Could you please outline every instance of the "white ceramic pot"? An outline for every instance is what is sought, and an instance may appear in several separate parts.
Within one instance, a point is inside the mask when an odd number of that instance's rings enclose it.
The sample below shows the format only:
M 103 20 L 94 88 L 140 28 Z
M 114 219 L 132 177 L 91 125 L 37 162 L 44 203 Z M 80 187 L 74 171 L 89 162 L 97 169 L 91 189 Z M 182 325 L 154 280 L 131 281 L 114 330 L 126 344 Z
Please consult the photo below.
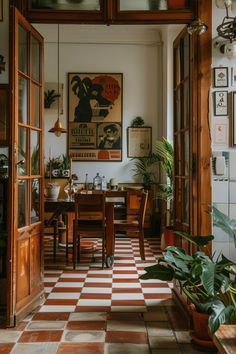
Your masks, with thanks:
M 47 199 L 52 200 L 57 200 L 59 195 L 60 190 L 60 186 L 58 185 L 52 184 L 48 184 L 46 187 L 46 195 Z

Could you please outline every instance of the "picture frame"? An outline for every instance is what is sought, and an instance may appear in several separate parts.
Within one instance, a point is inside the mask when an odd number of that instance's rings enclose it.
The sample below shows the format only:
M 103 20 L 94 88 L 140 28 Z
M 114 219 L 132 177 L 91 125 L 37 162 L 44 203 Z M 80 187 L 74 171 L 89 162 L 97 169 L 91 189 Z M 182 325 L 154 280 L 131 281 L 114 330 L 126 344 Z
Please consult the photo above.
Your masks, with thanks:
M 146 157 L 150 156 L 152 149 L 152 127 L 128 127 L 127 130 L 127 157 L 133 158 L 138 157 Z
M 226 117 L 215 117 L 214 119 L 213 117 L 213 121 L 212 130 L 213 128 L 212 134 L 212 138 L 214 146 L 222 146 L 227 147 L 229 143 L 229 119 Z
M 123 109 L 122 105 L 123 85 L 123 73 L 68 73 L 68 153 L 73 160 L 82 161 L 122 161 L 122 113 Z
M 214 101 L 213 99 L 214 105 L 214 115 L 217 116 L 227 116 L 228 114 L 228 92 L 226 91 L 216 91 L 212 94 L 214 94 Z
M 0 22 L 4 21 L 3 20 L 3 0 L 0 0 Z
M 231 85 L 234 87 L 236 87 L 236 68 L 234 67 L 232 67 L 231 70 Z
M 0 84 L 0 144 L 7 144 L 8 141 L 9 127 L 9 85 L 7 84 Z
M 224 88 L 222 87 L 227 87 L 229 86 L 228 71 L 228 67 L 216 67 L 214 68 L 213 69 L 213 73 L 214 87 L 219 87 Z
M 231 140 L 232 144 L 230 144 L 234 147 L 236 147 L 236 91 L 233 91 L 232 94 L 232 121 L 231 119 L 232 125 L 231 123 L 232 129 L 232 133 Z

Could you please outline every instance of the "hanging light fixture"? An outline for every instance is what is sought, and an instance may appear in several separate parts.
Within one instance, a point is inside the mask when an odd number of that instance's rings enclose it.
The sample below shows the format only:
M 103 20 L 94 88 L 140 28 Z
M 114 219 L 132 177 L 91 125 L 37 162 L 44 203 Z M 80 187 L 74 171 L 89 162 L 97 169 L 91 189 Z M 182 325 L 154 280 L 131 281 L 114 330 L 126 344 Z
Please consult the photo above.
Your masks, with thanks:
M 48 132 L 53 133 L 58 137 L 60 137 L 62 133 L 66 133 L 68 131 L 62 127 L 62 124 L 60 120 L 60 102 L 59 100 L 60 96 L 59 94 L 58 101 L 57 114 L 58 116 L 57 120 L 54 125 Z M 59 71 L 60 67 L 59 54 L 60 54 L 59 49 L 59 32 L 60 28 L 58 23 L 58 34 L 57 39 L 58 39 L 57 43 L 58 57 L 57 69 L 58 69 L 57 75 L 58 83 L 57 81 L 57 85 L 58 95 L 60 91 Z
M 191 35 L 193 35 L 193 33 L 196 33 L 200 35 L 206 32 L 208 28 L 208 26 L 204 23 L 198 18 L 199 19 L 197 19 L 193 21 L 189 24 L 187 26 L 187 32 Z
M 231 10 L 234 14 L 236 10 L 236 1 L 234 0 L 216 0 L 216 6 L 219 8 L 225 8 L 226 14 L 222 22 L 216 29 L 219 37 L 221 37 L 226 40 L 221 43 L 217 40 L 215 43 L 215 47 L 219 47 L 220 51 L 227 56 L 228 60 L 236 57 L 236 17 L 229 16 L 229 9 L 231 5 Z

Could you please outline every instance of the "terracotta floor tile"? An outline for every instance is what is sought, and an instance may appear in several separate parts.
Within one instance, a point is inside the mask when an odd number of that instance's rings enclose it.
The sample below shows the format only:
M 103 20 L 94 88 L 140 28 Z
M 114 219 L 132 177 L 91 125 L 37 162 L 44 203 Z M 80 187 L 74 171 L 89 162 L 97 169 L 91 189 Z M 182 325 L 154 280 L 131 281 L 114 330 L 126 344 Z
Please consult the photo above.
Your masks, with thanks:
M 23 333 L 19 339 L 18 342 L 26 343 L 33 342 L 56 342 L 60 341 L 61 337 L 62 337 L 63 331 L 53 330 L 55 331 L 27 331 L 23 332 Z
M 15 344 L 16 343 L 0 343 L 0 354 L 8 354 L 10 353 L 12 349 Z
M 66 329 L 73 330 L 85 330 L 89 331 L 96 330 L 105 330 L 106 328 L 106 321 L 69 321 L 67 325 Z
M 165 288 L 167 287 L 167 283 L 150 283 L 142 282 L 142 287 L 145 288 L 153 288 L 151 287 L 156 288 Z
M 170 293 L 158 293 L 160 294 L 156 293 L 158 294 L 144 294 L 144 299 L 162 299 L 166 298 L 164 299 L 172 298 L 172 294 Z
M 74 343 L 61 343 L 59 346 L 59 348 L 57 354 L 103 354 L 104 352 L 104 344 L 102 343 L 80 343 L 79 345 Z
M 146 333 L 122 331 L 107 331 L 106 336 L 106 343 L 127 343 L 146 344 L 147 342 L 147 335 Z
M 112 274 L 94 274 L 88 273 L 87 276 L 87 278 L 112 278 Z
M 113 278 L 113 283 L 118 283 L 122 282 L 123 283 L 127 282 L 127 287 L 129 283 L 135 283 L 139 284 L 139 282 L 138 278 L 133 279 L 119 278 L 115 278 L 114 280 Z
M 80 299 L 111 299 L 111 294 L 98 294 L 94 293 L 96 294 L 88 293 L 83 293 L 80 295 Z M 96 293 L 96 290 L 95 291 Z
M 78 301 L 78 299 L 47 299 L 44 304 L 45 305 L 76 305 Z
M 114 269 L 113 274 L 137 274 L 137 271 L 131 270 L 115 270 Z
M 85 278 L 67 278 L 61 277 L 58 282 L 58 283 L 65 282 L 75 282 L 73 283 L 80 282 L 84 282 L 85 280 Z
M 34 321 L 66 321 L 69 319 L 70 313 L 56 312 L 39 312 L 34 315 L 32 319 Z
M 115 320 L 132 321 L 143 321 L 143 315 L 141 313 L 135 312 L 136 313 L 128 312 L 111 312 L 107 314 L 107 320 Z
M 70 287 L 62 287 L 64 288 L 60 287 L 54 287 L 52 291 L 51 291 L 52 293 L 57 292 L 57 293 L 64 292 L 62 293 L 66 292 L 79 293 L 82 291 L 82 287 L 72 287 L 74 288 Z
M 143 300 L 112 300 L 111 302 L 111 306 L 145 306 L 145 301 Z
M 111 308 L 109 307 L 111 306 L 76 306 L 75 311 L 76 312 L 109 312 Z
M 113 288 L 112 293 L 142 293 L 142 289 L 140 288 Z
M 98 287 L 105 288 L 112 287 L 112 283 L 100 283 L 86 282 L 84 285 L 84 287 L 96 287 L 94 288 Z

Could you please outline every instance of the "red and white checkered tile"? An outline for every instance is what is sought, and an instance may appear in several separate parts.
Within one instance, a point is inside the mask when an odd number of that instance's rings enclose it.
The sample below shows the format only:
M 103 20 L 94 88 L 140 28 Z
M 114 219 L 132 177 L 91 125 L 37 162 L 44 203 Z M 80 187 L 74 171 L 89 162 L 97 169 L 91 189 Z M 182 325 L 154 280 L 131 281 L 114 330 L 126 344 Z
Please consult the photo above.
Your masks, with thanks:
M 121 354 L 155 353 L 155 346 L 151 344 L 148 326 L 149 322 L 158 330 L 159 323 L 165 323 L 167 327 L 160 329 L 174 338 L 173 330 L 168 326 L 167 311 L 170 306 L 171 291 L 170 284 L 156 280 L 142 280 L 138 278 L 144 271 L 144 267 L 155 264 L 161 254 L 159 240 L 153 239 L 145 239 L 146 262 L 140 259 L 138 239 L 116 238 L 114 264 L 112 268 L 101 269 L 101 253 L 95 253 L 95 262 L 92 262 L 92 254 L 83 254 L 81 261 L 76 270 L 72 269 L 70 256 L 68 262 L 65 261 L 65 249 L 58 249 L 56 263 L 52 261 L 51 242 L 46 242 L 45 269 L 44 283 L 45 287 L 45 302 L 35 313 L 25 319 L 16 329 L 3 331 L 6 335 L 4 342 L 0 334 L 0 352 L 32 354 L 40 352 L 48 353 L 111 354 Z M 149 315 L 154 311 L 158 313 L 157 317 Z M 173 353 L 180 353 L 177 345 Z M 163 322 L 158 321 L 161 313 L 161 318 Z M 96 246 L 100 246 L 99 241 Z

